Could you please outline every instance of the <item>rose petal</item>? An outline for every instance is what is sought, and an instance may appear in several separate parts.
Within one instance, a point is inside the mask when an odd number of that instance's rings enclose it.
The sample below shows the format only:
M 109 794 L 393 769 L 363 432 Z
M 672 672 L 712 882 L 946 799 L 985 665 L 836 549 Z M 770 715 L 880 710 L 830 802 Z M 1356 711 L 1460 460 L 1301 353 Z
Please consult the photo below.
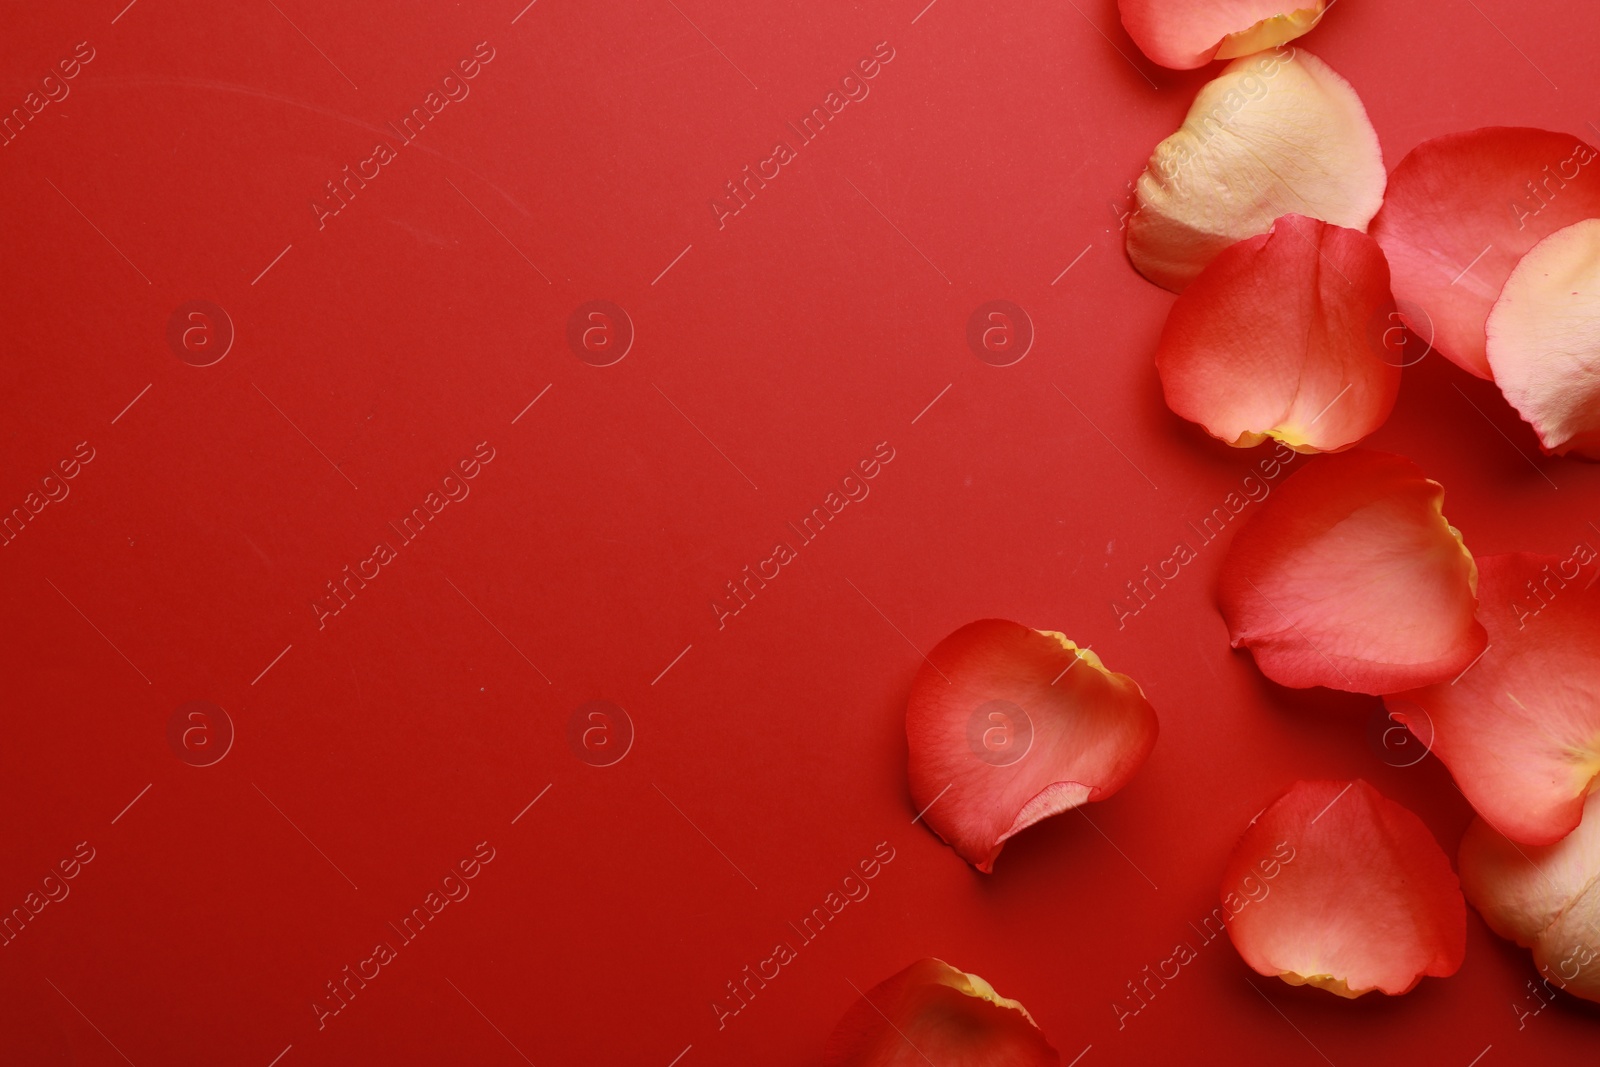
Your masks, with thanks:
M 1181 128 L 1158 145 L 1137 185 L 1138 210 L 1128 219 L 1127 251 L 1135 267 L 1153 282 L 1178 293 L 1217 255 L 1233 243 L 1266 231 L 1277 217 L 1293 212 L 1363 231 L 1383 200 L 1385 176 L 1378 140 L 1359 98 L 1347 82 L 1306 50 L 1289 48 L 1235 60 L 1199 92 Z
M 1517 845 L 1478 817 L 1463 836 L 1458 857 L 1462 883 L 1467 898 L 1497 934 L 1533 950 L 1534 963 L 1549 982 L 1587 1000 L 1600 1001 L 1600 870 L 1600 792 L 1589 796 L 1578 828 L 1554 844 L 1542 846 Z
M 1465 903 L 1448 859 L 1420 818 L 1361 780 L 1349 782 L 1300 781 L 1257 818 L 1246 831 L 1230 858 L 1222 885 L 1222 901 L 1233 916 L 1227 928 L 1239 955 L 1258 973 L 1277 976 L 1292 985 L 1310 984 L 1351 999 L 1376 989 L 1392 996 L 1410 991 L 1425 975 L 1448 977 L 1459 968 L 1465 952 Z
M 1585 544 L 1570 558 L 1513 553 L 1479 558 L 1479 618 L 1487 630 L 1488 650 L 1462 675 L 1453 681 L 1385 698 L 1394 719 L 1408 725 L 1448 767 L 1468 802 L 1491 824 L 1517 841 L 1534 844 L 1553 843 L 1578 825 L 1585 797 L 1600 773 L 1600 588 L 1596 588 L 1595 552 Z
M 1289 478 L 1236 535 L 1219 574 L 1219 601 L 1234 647 L 1249 647 L 1262 673 L 1280 684 L 1300 688 L 1316 686 L 1380 695 L 1445 680 L 1462 671 L 1486 646 L 1485 630 L 1475 619 L 1476 567 L 1460 536 L 1441 514 L 1443 489 L 1406 458 L 1379 452 L 1356 450 L 1322 458 Z
M 1060 1067 L 1060 1058 L 1021 1003 L 1000 996 L 989 983 L 978 976 L 961 971 L 936 958 L 921 959 L 876 986 L 853 1004 L 830 1036 L 824 1055 L 824 1067 L 925 1067 L 929 1062 L 948 1067 Z
M 1278 0 L 1119 0 L 1121 21 L 1136 44 L 1152 61 L 1172 69 L 1193 69 L 1216 59 L 1229 59 L 1269 49 L 1303 35 L 1316 25 L 1327 6 L 1324 0 L 1314 0 L 1307 8 L 1287 8 Z
M 1600 218 L 1585 220 L 1555 232 L 1532 248 L 1511 272 L 1487 321 L 1487 354 L 1493 376 L 1508 401 L 1536 431 L 1546 452 L 1559 454 L 1572 451 L 1591 459 L 1600 459 Z
M 1393 277 L 1393 290 L 1407 326 L 1451 360 L 1478 377 L 1492 377 L 1485 351 L 1485 321 L 1517 261 L 1544 237 L 1579 220 L 1600 216 L 1600 179 L 1595 150 L 1573 136 L 1538 129 L 1491 127 L 1427 140 L 1411 151 L 1393 171 L 1382 210 L 1372 221 L 1371 233 L 1387 254 Z
M 1385 321 L 1392 308 L 1387 265 L 1377 244 L 1361 232 L 1290 214 L 1276 221 L 1271 231 L 1242 241 L 1219 254 L 1172 306 L 1155 358 L 1169 408 L 1231 445 L 1247 448 L 1273 437 L 1304 453 L 1345 449 L 1383 425 L 1398 394 L 1400 372 L 1369 340 L 1371 323 Z
M 935 646 L 913 684 L 906 711 L 910 791 L 923 820 L 962 856 L 981 871 L 988 872 L 1006 840 L 1044 818 L 1114 794 L 1136 771 L 1153 747 L 1157 732 L 1156 714 L 1133 679 L 1106 670 L 1097 655 L 1060 635 L 1001 620 L 982 620 L 959 629 Z

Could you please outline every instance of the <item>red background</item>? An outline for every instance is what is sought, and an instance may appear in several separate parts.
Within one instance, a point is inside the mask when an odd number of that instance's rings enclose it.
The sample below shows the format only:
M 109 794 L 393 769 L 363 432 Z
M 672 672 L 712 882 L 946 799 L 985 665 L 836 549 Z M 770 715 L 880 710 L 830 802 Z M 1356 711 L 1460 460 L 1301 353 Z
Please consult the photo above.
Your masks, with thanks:
M 1421 814 L 1451 854 L 1471 813 L 1436 760 L 1391 768 L 1367 740 L 1372 699 L 1275 689 L 1228 642 L 1212 603 L 1217 544 L 1120 631 L 1110 602 L 1234 487 L 1255 457 L 1215 445 L 1165 411 L 1149 355 L 1171 298 L 1127 266 L 1117 217 L 1149 149 L 1177 126 L 1206 72 L 1160 72 L 1122 34 L 1113 2 L 747 5 L 718 0 L 341 6 L 117 1 L 11 9 L 0 43 L 5 110 L 85 38 L 96 56 L 0 156 L 3 341 L 0 503 L 9 510 L 84 439 L 96 457 L 0 556 L 6 739 L 0 747 L 1 908 L 14 908 L 82 840 L 97 856 L 0 954 L 0 1060 L 22 1064 L 604 1063 L 809 1064 L 855 994 L 922 955 L 940 955 L 1026 1003 L 1067 1062 L 1294 1061 L 1508 1063 L 1592 1049 L 1600 1018 L 1567 1002 L 1519 1022 L 1532 964 L 1471 915 L 1466 965 L 1402 998 L 1347 1002 L 1257 976 L 1216 942 L 1120 1031 L 1111 1003 L 1212 908 L 1226 855 L 1247 820 L 1296 777 L 1363 777 Z M 910 819 L 901 711 L 920 654 L 962 623 L 991 615 L 1064 631 L 1140 681 L 1162 718 L 1159 744 L 1131 786 L 1091 813 L 1052 819 L 1013 841 L 985 878 Z M 1303 44 L 1349 78 L 1365 100 L 1391 166 L 1422 138 L 1481 125 L 1515 123 L 1593 135 L 1600 37 L 1587 4 L 1342 2 Z M 1478 553 L 1599 543 L 1596 468 L 1547 458 L 1497 392 L 1431 355 L 1407 372 L 1398 409 L 1372 444 L 1411 455 L 1447 486 L 1446 512 Z M 708 602 L 883 440 L 897 453 L 870 489 L 721 631 Z M 482 440 L 496 450 L 470 489 L 322 630 L 309 603 Z M 720 231 L 707 201 L 885 40 L 896 56 L 828 129 Z M 710 1003 L 882 840 L 897 850 L 872 887 L 720 1032 Z M 311 1003 L 483 840 L 496 850 L 470 889 L 319 1032 Z M 321 231 L 308 203 L 483 40 L 496 58 Z M 1027 309 L 1038 339 L 1019 364 L 986 366 L 964 341 L 973 308 L 1001 297 Z M 622 362 L 596 369 L 567 349 L 567 316 L 594 298 L 624 306 L 638 335 Z M 626 708 L 638 735 L 620 764 L 590 767 L 566 741 L 572 710 L 601 696 Z M 192 298 L 222 305 L 238 333 L 226 359 L 196 369 L 167 346 L 168 316 Z M 237 731 L 226 759 L 194 768 L 168 746 L 168 721 L 191 699 L 221 704 Z

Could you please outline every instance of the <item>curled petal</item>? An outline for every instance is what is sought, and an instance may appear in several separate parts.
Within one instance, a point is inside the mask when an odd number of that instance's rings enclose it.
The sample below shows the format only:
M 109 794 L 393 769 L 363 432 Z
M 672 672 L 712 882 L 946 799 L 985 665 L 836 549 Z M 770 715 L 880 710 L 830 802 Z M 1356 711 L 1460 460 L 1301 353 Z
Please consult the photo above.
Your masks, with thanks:
M 1387 266 L 1378 245 L 1363 233 L 1295 214 L 1277 220 L 1270 232 L 1247 239 L 1221 252 L 1172 306 L 1155 358 L 1168 404 L 1176 414 L 1202 425 L 1213 436 L 1237 447 L 1252 447 L 1271 437 L 1303 452 L 1339 451 L 1379 428 L 1388 416 L 1398 394 L 1400 371 L 1370 339 L 1372 324 L 1386 321 L 1392 307 Z
M 927 824 L 979 871 L 988 872 L 1006 840 L 1042 819 L 1112 795 L 1131 778 L 1153 747 L 1157 733 L 1156 714 L 1133 679 L 1107 670 L 1093 651 L 1079 648 L 1062 635 L 1003 620 L 981 620 L 957 630 L 935 647 L 913 683 L 906 714 L 911 796 Z
M 1154 283 L 1180 293 L 1214 257 L 1232 244 L 1267 231 L 1274 220 L 1291 212 L 1364 231 L 1383 200 L 1385 176 L 1378 139 L 1358 97 L 1348 83 L 1320 60 L 1302 49 L 1282 48 L 1233 61 L 1199 92 L 1181 128 L 1157 146 L 1136 187 L 1138 207 L 1128 220 L 1127 251 L 1135 267 Z
M 1119 0 L 1121 19 L 1131 38 L 1151 60 L 1171 69 L 1197 68 L 1215 59 L 1230 59 L 1263 51 L 1299 37 L 1314 28 L 1327 6 L 1324 0 L 1314 0 L 1304 8 L 1285 7 L 1279 0 Z
M 1491 827 L 1483 818 L 1476 818 L 1463 837 L 1458 856 L 1462 885 L 1467 898 L 1497 934 L 1533 950 L 1534 962 L 1547 981 L 1583 999 L 1600 1002 L 1600 858 L 1600 792 L 1587 797 L 1579 827 L 1558 842 L 1543 846 L 1518 845 Z
M 1222 904 L 1233 915 L 1226 928 L 1244 961 L 1259 973 L 1278 976 L 1291 985 L 1313 985 L 1350 999 L 1376 989 L 1392 996 L 1410 991 L 1424 976 L 1450 976 L 1459 968 L 1465 952 L 1465 906 L 1455 872 L 1430 832 L 1414 813 L 1385 797 L 1365 781 L 1299 781 L 1250 825 L 1232 854 L 1222 884 Z
M 1427 140 L 1411 151 L 1393 171 L 1383 206 L 1370 230 L 1387 255 L 1393 276 L 1393 290 L 1405 323 L 1452 361 L 1480 378 L 1492 377 L 1485 349 L 1485 322 L 1502 288 L 1518 261 L 1543 238 L 1579 220 L 1600 216 L 1600 169 L 1594 148 L 1570 135 L 1529 128 L 1490 127 Z
M 1432 751 L 1446 764 L 1467 800 L 1490 824 L 1519 842 L 1544 845 L 1558 840 L 1579 824 L 1585 798 L 1600 773 L 1600 596 L 1594 550 L 1584 545 L 1570 558 L 1509 554 L 1479 558 L 1479 618 L 1487 630 L 1488 646 L 1481 658 L 1456 680 L 1386 698 L 1392 717 L 1430 738 Z
M 851 1007 L 831 1035 L 824 1054 L 824 1067 L 917 1067 L 931 1063 L 946 1067 L 1060 1067 L 1060 1058 L 1021 1003 L 1000 996 L 983 978 L 961 971 L 936 958 L 924 958 L 877 985 Z
M 1547 453 L 1574 452 L 1591 459 L 1600 459 L 1600 218 L 1592 218 L 1556 231 L 1533 247 L 1512 270 L 1487 321 L 1487 354 L 1494 379 L 1507 399 L 1535 429 Z
M 1446 680 L 1464 669 L 1486 646 L 1485 628 L 1475 620 L 1477 571 L 1471 555 L 1441 512 L 1443 489 L 1406 458 L 1384 453 L 1356 450 L 1322 458 L 1289 478 L 1236 535 L 1219 576 L 1219 601 L 1234 647 L 1249 647 L 1264 675 L 1283 685 L 1300 688 L 1315 686 L 1379 695 Z

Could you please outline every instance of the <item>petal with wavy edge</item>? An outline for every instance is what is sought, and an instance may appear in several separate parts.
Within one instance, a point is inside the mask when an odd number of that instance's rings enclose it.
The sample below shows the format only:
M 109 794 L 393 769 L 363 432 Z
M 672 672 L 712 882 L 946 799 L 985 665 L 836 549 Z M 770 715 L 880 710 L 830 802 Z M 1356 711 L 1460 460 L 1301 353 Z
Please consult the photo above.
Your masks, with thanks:
M 1316 0 L 1305 8 L 1286 7 L 1277 0 L 1119 0 L 1121 20 L 1131 37 L 1149 59 L 1171 69 L 1192 69 L 1217 59 L 1230 59 L 1259 52 L 1293 40 L 1315 28 L 1327 6 L 1324 0 Z
M 1265 232 L 1275 219 L 1292 212 L 1363 231 L 1382 203 L 1386 179 L 1378 138 L 1357 95 L 1345 80 L 1311 53 L 1290 47 L 1236 59 L 1199 92 L 1181 128 L 1157 146 L 1136 187 L 1137 210 L 1128 218 L 1127 250 L 1133 265 L 1154 283 L 1180 293 L 1219 252 L 1243 239 Z
M 1221 252 L 1173 304 L 1155 356 L 1169 408 L 1232 446 L 1251 447 L 1273 437 L 1302 452 L 1341 451 L 1377 429 L 1387 418 L 1398 394 L 1400 371 L 1372 341 L 1372 324 L 1386 322 L 1393 307 L 1386 262 L 1377 244 L 1360 232 L 1297 215 L 1277 219 L 1271 231 L 1245 240 Z
M 1095 653 L 1054 632 L 1034 630 L 1018 623 L 991 619 L 968 624 L 939 642 L 915 678 L 907 704 L 910 794 L 924 821 L 971 864 L 988 873 L 1006 840 L 1044 818 L 1111 795 L 1131 778 L 1153 747 L 1158 730 L 1155 712 L 1131 677 L 1109 671 Z
M 870 989 L 848 1010 L 830 1037 L 824 1055 L 824 1067 L 923 1067 L 930 1062 L 945 1067 L 1060 1067 L 1060 1058 L 1021 1003 L 1001 996 L 983 978 L 956 969 L 936 958 L 924 958 Z
M 1278 976 L 1291 985 L 1312 985 L 1350 999 L 1376 989 L 1392 995 L 1408 992 L 1425 976 L 1449 976 L 1459 968 L 1465 952 L 1465 904 L 1450 862 L 1420 818 L 1361 780 L 1298 782 L 1251 823 L 1230 858 L 1221 888 L 1223 904 L 1233 916 L 1226 927 L 1243 960 L 1260 974 Z
M 1319 458 L 1287 479 L 1234 538 L 1219 575 L 1219 604 L 1235 647 L 1249 647 L 1264 675 L 1281 685 L 1300 688 L 1315 686 L 1381 695 L 1446 680 L 1464 669 L 1486 646 L 1485 628 L 1475 619 L 1477 571 L 1471 555 L 1442 513 L 1443 488 L 1405 457 L 1360 449 Z

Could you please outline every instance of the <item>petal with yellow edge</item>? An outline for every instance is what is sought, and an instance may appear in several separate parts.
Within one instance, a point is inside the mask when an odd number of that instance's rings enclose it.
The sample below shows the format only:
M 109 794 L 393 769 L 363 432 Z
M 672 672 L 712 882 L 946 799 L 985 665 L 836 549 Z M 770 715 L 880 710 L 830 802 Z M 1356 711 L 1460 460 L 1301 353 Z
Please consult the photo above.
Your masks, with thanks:
M 966 861 L 987 874 L 1007 840 L 1040 820 L 1116 793 L 1134 774 L 1153 748 L 1158 730 L 1156 713 L 1132 678 L 1108 670 L 1095 653 L 1054 632 L 1035 630 L 1015 622 L 991 619 L 968 624 L 939 642 L 915 677 L 907 704 L 908 774 L 911 796 L 921 818 Z
M 1393 308 L 1387 265 L 1377 244 L 1363 233 L 1297 215 L 1277 219 L 1270 231 L 1231 246 L 1211 262 L 1171 308 L 1155 357 L 1169 408 L 1232 446 L 1249 448 L 1272 437 L 1301 452 L 1338 451 L 1350 447 L 1382 425 L 1394 406 L 1401 374 L 1376 339 Z
M 925 1067 L 929 1062 L 944 1067 L 1059 1067 L 1061 1060 L 1021 1002 L 1003 997 L 982 977 L 963 972 L 936 958 L 925 957 L 865 992 L 843 1016 L 827 1042 L 823 1059 L 824 1067 Z
M 1180 293 L 1224 248 L 1268 230 L 1275 219 L 1287 214 L 1300 214 L 1363 232 L 1383 201 L 1386 178 L 1378 138 L 1353 87 L 1323 62 L 1303 49 L 1283 47 L 1235 60 L 1199 92 L 1179 130 L 1158 144 L 1136 186 L 1137 208 L 1127 221 L 1127 249 L 1132 264 L 1152 282 Z
M 1444 489 L 1406 457 L 1357 449 L 1320 457 L 1287 479 L 1236 534 L 1219 574 L 1219 604 L 1234 646 L 1249 648 L 1263 674 L 1281 685 L 1299 688 L 1317 686 L 1380 696 L 1453 678 L 1486 648 L 1485 628 L 1475 619 L 1477 570 L 1471 554 L 1442 512 Z
M 1278 977 L 1292 985 L 1311 985 L 1350 999 L 1375 990 L 1395 996 L 1412 990 L 1424 976 L 1446 977 L 1458 971 L 1465 953 L 1465 905 L 1455 872 L 1429 830 L 1415 814 L 1360 781 L 1299 781 L 1259 815 L 1246 830 L 1228 861 L 1220 890 L 1230 938 L 1243 960 L 1259 974 Z
M 1318 0 L 1304 8 L 1285 7 L 1280 0 L 1119 0 L 1120 18 L 1130 37 L 1151 60 L 1170 69 L 1189 69 L 1203 66 L 1214 59 L 1232 59 L 1272 48 L 1304 35 L 1317 25 L 1328 6 L 1323 0 Z

